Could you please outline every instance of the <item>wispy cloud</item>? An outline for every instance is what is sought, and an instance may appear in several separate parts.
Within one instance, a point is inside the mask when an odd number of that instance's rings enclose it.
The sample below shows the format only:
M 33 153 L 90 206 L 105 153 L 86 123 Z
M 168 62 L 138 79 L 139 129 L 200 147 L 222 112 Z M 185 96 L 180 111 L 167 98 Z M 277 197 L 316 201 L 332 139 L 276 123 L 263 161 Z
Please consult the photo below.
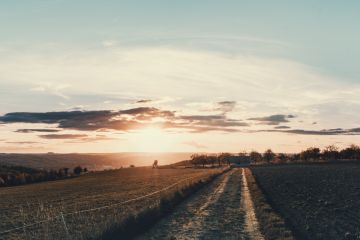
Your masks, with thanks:
M 188 145 L 194 147 L 198 149 L 205 149 L 208 147 L 204 145 L 193 141 L 186 141 L 184 142 L 183 143 L 183 144 Z
M 275 114 L 277 115 L 272 115 L 264 117 L 250 118 L 247 120 L 251 120 L 259 122 L 262 124 L 267 125 L 278 125 L 281 123 L 286 123 L 290 121 L 288 120 L 294 118 L 297 116 L 291 115 Z
M 187 116 L 180 116 L 179 118 L 190 122 L 196 125 L 224 127 L 244 127 L 249 126 L 249 124 L 241 121 L 241 120 L 232 119 L 228 119 L 225 115 L 191 115 Z
M 39 135 L 39 137 L 46 139 L 79 139 L 87 137 L 87 135 L 83 134 L 49 134 L 45 135 Z
M 106 40 L 101 43 L 103 45 L 101 46 L 108 47 L 113 47 L 117 45 L 118 43 L 118 41 L 114 40 Z
M 337 129 L 333 129 L 313 130 L 296 129 L 290 130 L 260 130 L 255 132 L 270 132 L 285 133 L 303 135 L 360 135 L 360 128 L 345 129 L 339 128 L 335 128 Z
M 94 136 L 86 136 L 78 138 L 75 138 L 69 141 L 66 141 L 66 143 L 90 143 L 94 142 L 103 141 L 120 140 L 117 138 L 109 137 L 105 135 L 98 135 Z
M 142 99 L 135 102 L 138 103 L 149 103 L 153 101 L 154 100 L 148 99 Z
M 58 132 L 61 130 L 57 129 L 19 129 L 14 132 L 21 133 L 26 133 L 41 132 Z
M 153 47 L 114 47 L 109 50 L 80 52 L 66 52 L 66 56 L 57 54 L 43 56 L 14 54 L 9 61 L 0 61 L 0 68 L 3 80 L 12 79 L 13 84 L 27 83 L 33 85 L 33 91 L 41 91 L 37 98 L 27 99 L 32 103 L 36 100 L 44 102 L 49 93 L 71 102 L 74 95 L 81 96 L 146 96 L 142 100 L 153 99 L 161 99 L 165 96 L 171 96 L 185 103 L 204 101 L 209 102 L 215 99 L 226 98 L 235 102 L 252 103 L 240 105 L 242 111 L 248 113 L 248 117 L 282 111 L 292 112 L 297 115 L 305 114 L 319 121 L 329 118 L 330 113 L 325 112 L 320 116 L 316 115 L 327 107 L 336 109 L 339 120 L 347 124 L 351 124 L 349 117 L 344 115 L 350 113 L 355 116 L 360 104 L 358 97 L 360 93 L 359 86 L 356 82 L 351 83 L 328 76 L 309 66 L 287 59 L 238 54 L 230 54 L 192 49 L 151 46 Z M 89 102 L 95 97 L 89 97 L 81 100 Z M 22 77 L 25 73 L 30 80 L 24 81 Z M 88 109 L 96 109 L 92 104 Z M 166 103 L 173 106 L 178 103 Z
M 286 126 L 275 126 L 274 129 L 289 129 L 292 127 Z
M 219 106 L 215 109 L 218 110 L 224 113 L 224 114 L 229 112 L 233 111 L 236 106 L 236 101 L 222 101 L 217 103 L 218 105 Z
M 71 98 L 66 94 L 63 92 L 67 91 L 65 90 L 71 86 L 68 84 L 54 84 L 50 82 L 44 82 L 30 89 L 31 92 L 38 92 L 45 93 L 49 94 L 49 93 L 59 97 L 65 100 L 69 100 Z
M 39 142 L 31 141 L 9 141 L 5 143 L 10 144 L 16 144 L 27 145 L 31 144 L 29 145 L 34 144 L 39 144 Z

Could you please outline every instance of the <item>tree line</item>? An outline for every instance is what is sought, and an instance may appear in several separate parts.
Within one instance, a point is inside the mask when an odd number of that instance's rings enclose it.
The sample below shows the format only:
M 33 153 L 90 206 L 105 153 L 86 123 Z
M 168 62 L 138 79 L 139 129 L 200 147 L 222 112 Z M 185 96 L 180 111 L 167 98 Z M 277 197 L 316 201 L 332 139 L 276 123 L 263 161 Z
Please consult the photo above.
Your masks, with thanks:
M 340 149 L 334 145 L 330 145 L 322 149 L 315 147 L 311 147 L 298 153 L 293 154 L 285 153 L 274 153 L 271 149 L 267 149 L 265 152 L 261 153 L 256 151 L 246 152 L 242 152 L 238 154 L 223 153 L 217 154 L 192 154 L 190 162 L 191 164 L 197 167 L 201 167 L 210 166 L 212 167 L 224 165 L 229 165 L 232 163 L 239 163 L 239 162 L 255 164 L 272 163 L 287 163 L 306 162 L 331 161 L 350 160 L 348 161 L 356 160 L 360 160 L 360 147 L 353 144 L 346 148 Z
M 208 165 L 210 165 L 213 167 L 217 166 L 228 165 L 230 164 L 230 160 L 232 156 L 232 154 L 228 153 L 220 153 L 220 154 L 213 155 L 215 154 L 195 154 L 191 155 L 191 159 L 190 161 L 192 165 L 196 166 L 200 166 L 204 167 Z
M 68 168 L 63 168 L 56 170 L 42 170 L 19 166 L 14 166 L 2 165 L 0 168 L 0 187 L 7 186 L 13 186 L 33 183 L 58 180 L 73 177 L 79 176 L 83 173 L 88 172 L 87 168 L 82 168 L 80 165 L 72 169 Z

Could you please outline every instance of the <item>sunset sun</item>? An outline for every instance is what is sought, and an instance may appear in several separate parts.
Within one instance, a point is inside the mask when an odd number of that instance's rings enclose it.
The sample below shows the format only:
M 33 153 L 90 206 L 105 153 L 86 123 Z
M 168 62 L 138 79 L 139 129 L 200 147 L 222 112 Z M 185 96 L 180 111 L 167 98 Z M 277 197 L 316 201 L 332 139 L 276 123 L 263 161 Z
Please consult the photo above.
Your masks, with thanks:
M 158 128 L 147 128 L 136 131 L 136 132 L 132 138 L 131 136 L 131 141 L 135 150 L 139 152 L 161 152 L 172 151 L 173 147 L 174 147 L 172 143 L 174 140 L 174 136 L 171 134 L 162 129 Z

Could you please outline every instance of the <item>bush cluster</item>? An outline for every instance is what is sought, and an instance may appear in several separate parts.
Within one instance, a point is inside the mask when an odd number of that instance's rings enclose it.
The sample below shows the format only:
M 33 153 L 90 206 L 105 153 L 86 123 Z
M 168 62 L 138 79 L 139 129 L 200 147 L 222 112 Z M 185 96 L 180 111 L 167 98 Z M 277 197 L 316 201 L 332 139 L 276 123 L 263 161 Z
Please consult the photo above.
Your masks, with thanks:
M 2 165 L 0 168 L 0 186 L 13 186 L 33 183 L 46 181 L 50 181 L 57 180 L 77 176 L 84 172 L 88 172 L 86 168 L 82 168 L 79 166 L 75 167 L 71 173 L 69 168 L 63 168 L 56 170 L 42 170 L 19 166 L 12 166 Z

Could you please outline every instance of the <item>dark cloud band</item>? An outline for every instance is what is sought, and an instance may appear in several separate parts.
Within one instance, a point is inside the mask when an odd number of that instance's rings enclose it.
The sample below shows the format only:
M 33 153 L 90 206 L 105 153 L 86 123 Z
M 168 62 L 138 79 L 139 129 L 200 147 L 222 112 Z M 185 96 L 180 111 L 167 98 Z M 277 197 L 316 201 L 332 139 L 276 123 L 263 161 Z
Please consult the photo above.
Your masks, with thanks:
M 93 131 L 106 131 L 110 130 L 123 131 L 128 131 L 148 127 L 157 127 L 165 129 L 176 129 L 199 133 L 212 131 L 233 132 L 241 132 L 241 127 L 247 127 L 249 124 L 238 119 L 229 119 L 224 112 L 220 114 L 210 115 L 182 115 L 178 116 L 175 111 L 163 110 L 151 107 L 140 107 L 117 111 L 104 110 L 102 111 L 80 111 L 58 112 L 33 113 L 29 112 L 19 112 L 9 113 L 0 117 L 0 123 L 4 124 L 15 123 L 30 123 L 57 124 L 58 129 L 35 129 L 37 128 L 21 129 L 15 131 L 21 133 L 29 133 L 33 132 L 54 133 L 64 130 Z M 272 129 L 266 130 L 246 131 L 249 132 L 271 132 L 306 135 L 360 135 L 360 128 L 344 129 L 341 128 L 318 130 L 290 129 L 289 126 L 280 125 L 280 123 L 288 123 L 290 119 L 294 118 L 297 116 L 278 114 L 265 117 L 251 118 L 249 120 L 258 122 L 261 125 L 277 125 Z M 81 134 L 47 134 L 39 136 L 42 138 L 47 139 L 83 139 L 88 136 Z M 234 102 L 220 102 L 219 105 L 232 105 Z
M 308 135 L 360 135 L 360 128 L 345 129 L 339 128 L 335 128 L 337 129 L 333 129 L 313 130 L 305 130 L 301 129 L 285 130 L 261 130 L 258 132 L 272 132 L 287 133 L 291 134 Z
M 30 123 L 57 124 L 58 129 L 20 129 L 16 131 L 21 133 L 40 132 L 57 132 L 61 129 L 67 129 L 83 131 L 104 131 L 109 130 L 128 131 L 146 127 L 155 126 L 166 129 L 170 128 L 177 129 L 183 129 L 196 132 L 217 131 L 222 131 L 227 132 L 238 131 L 233 127 L 241 127 L 248 126 L 248 124 L 236 119 L 228 119 L 225 114 L 213 115 L 197 115 L 177 116 L 175 111 L 163 110 L 152 107 L 140 107 L 130 109 L 115 111 L 103 110 L 105 111 L 80 111 L 58 112 L 33 113 L 29 112 L 20 112 L 8 113 L 0 117 L 0 123 L 6 124 L 13 123 Z M 50 135 L 40 135 L 44 138 L 61 138 L 61 136 L 48 134 Z M 227 103 L 222 103 L 226 105 Z
M 256 121 L 262 123 L 260 124 L 269 125 L 278 125 L 281 123 L 286 123 L 290 121 L 288 120 L 294 118 L 297 116 L 291 115 L 275 114 L 277 115 L 272 115 L 264 117 L 252 118 L 247 119 L 249 120 Z

